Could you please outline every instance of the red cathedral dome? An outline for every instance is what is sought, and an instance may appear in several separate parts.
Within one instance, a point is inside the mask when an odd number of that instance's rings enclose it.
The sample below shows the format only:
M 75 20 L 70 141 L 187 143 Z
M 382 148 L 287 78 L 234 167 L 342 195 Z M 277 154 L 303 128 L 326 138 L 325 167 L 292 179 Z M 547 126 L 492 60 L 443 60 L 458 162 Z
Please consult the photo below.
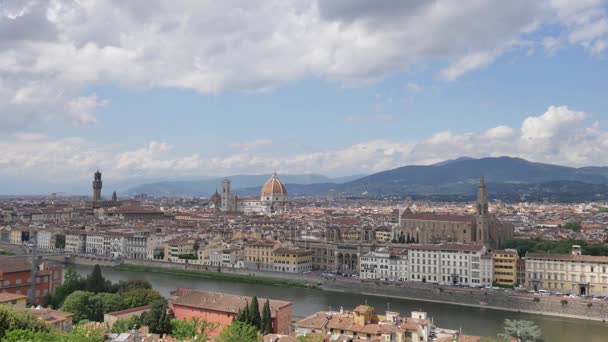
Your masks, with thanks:
M 271 197 L 275 195 L 287 195 L 287 191 L 285 186 L 279 179 L 274 171 L 272 177 L 266 182 L 262 188 L 261 197 Z

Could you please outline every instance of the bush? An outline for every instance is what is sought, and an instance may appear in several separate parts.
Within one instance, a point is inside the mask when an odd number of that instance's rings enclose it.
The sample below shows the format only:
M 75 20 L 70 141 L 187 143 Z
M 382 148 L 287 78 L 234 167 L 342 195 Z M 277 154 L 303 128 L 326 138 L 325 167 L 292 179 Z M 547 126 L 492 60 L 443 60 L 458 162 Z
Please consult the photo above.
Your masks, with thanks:
M 27 330 L 33 332 L 49 332 L 53 329 L 28 310 L 18 310 L 10 306 L 0 305 L 0 341 L 9 331 L 18 330 Z

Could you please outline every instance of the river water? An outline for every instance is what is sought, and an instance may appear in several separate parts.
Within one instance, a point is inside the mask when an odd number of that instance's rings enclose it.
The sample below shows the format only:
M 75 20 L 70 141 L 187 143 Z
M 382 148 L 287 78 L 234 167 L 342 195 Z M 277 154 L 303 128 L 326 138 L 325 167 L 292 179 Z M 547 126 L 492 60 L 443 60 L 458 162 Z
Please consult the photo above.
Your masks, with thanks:
M 294 305 L 294 316 L 299 317 L 306 316 L 318 311 L 331 309 L 337 310 L 342 306 L 346 309 L 351 309 L 360 304 L 373 305 L 379 313 L 390 307 L 390 311 L 398 311 L 407 316 L 413 310 L 427 311 L 437 326 L 450 329 L 461 329 L 466 334 L 486 336 L 494 336 L 502 330 L 502 324 L 505 319 L 524 319 L 533 321 L 542 329 L 545 342 L 608 342 L 608 323 L 526 314 L 495 310 L 409 300 L 352 294 L 327 292 L 315 289 L 293 288 L 202 279 L 187 276 L 117 270 L 112 268 L 103 268 L 104 277 L 114 282 L 121 280 L 140 279 L 146 280 L 165 297 L 169 297 L 169 292 L 179 287 L 221 292 L 291 301 Z M 88 275 L 93 267 L 79 265 L 74 268 L 81 274 Z

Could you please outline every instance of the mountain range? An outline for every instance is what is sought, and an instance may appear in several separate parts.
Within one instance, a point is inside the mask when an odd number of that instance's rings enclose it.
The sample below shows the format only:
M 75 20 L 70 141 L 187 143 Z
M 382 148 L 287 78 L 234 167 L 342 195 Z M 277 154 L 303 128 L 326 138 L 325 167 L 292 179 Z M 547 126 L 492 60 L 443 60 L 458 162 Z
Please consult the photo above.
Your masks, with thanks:
M 410 165 L 365 176 L 359 175 L 333 179 L 319 174 L 291 175 L 280 175 L 291 196 L 394 196 L 435 199 L 440 200 L 468 200 L 474 198 L 480 177 L 485 177 L 490 197 L 508 200 L 541 200 L 562 201 L 595 200 L 608 199 L 608 167 L 585 167 L 579 168 L 532 162 L 521 158 L 505 157 L 495 157 L 479 158 L 462 157 L 430 165 Z M 130 195 L 143 193 L 154 196 L 210 196 L 218 187 L 224 177 L 202 177 L 196 180 L 150 182 L 132 187 L 125 194 Z M 271 175 L 241 175 L 229 176 L 234 193 L 245 196 L 257 196 L 262 186 Z
M 286 184 L 290 195 L 384 196 L 410 196 L 422 198 L 457 200 L 474 198 L 480 177 L 485 177 L 490 197 L 508 200 L 546 200 L 557 201 L 600 200 L 608 198 L 608 167 L 586 167 L 578 168 L 532 162 L 520 158 L 506 157 L 491 157 L 478 159 L 465 157 L 425 166 L 415 165 L 402 167 L 377 173 L 339 184 L 333 183 L 311 184 Z M 240 190 L 244 195 L 259 193 L 259 187 Z

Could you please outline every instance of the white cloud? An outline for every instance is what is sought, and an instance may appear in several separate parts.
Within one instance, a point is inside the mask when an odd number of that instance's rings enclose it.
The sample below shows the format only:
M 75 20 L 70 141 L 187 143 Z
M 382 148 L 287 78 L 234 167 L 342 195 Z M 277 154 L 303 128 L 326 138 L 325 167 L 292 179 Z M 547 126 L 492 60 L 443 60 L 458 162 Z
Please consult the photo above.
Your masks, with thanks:
M 420 92 L 423 90 L 422 86 L 419 85 L 413 82 L 409 82 L 407 85 L 407 89 L 410 93 L 414 93 L 415 94 Z
M 19 133 L 12 139 L 0 141 L 0 175 L 21 176 L 58 181 L 70 181 L 89 178 L 92 171 L 99 167 L 107 178 L 120 179 L 148 176 L 159 177 L 222 175 L 241 173 L 266 173 L 274 168 L 292 173 L 310 172 L 340 175 L 375 172 L 410 164 L 428 164 L 464 156 L 480 157 L 505 155 L 520 157 L 535 161 L 578 166 L 589 165 L 608 165 L 608 131 L 602 130 L 597 122 L 588 122 L 590 115 L 584 112 L 572 110 L 565 106 L 550 106 L 544 113 L 526 118 L 519 128 L 499 126 L 478 132 L 457 133 L 449 131 L 442 131 L 419 141 L 372 140 L 337 149 L 290 155 L 275 155 L 270 152 L 245 150 L 230 155 L 208 157 L 197 154 L 181 155 L 169 144 L 162 142 L 151 142 L 141 148 L 121 150 L 120 146 L 94 144 L 80 138 L 56 139 L 35 134 Z
M 380 79 L 386 75 L 420 63 L 449 61 L 449 66 L 441 73 L 445 78 L 452 79 L 491 64 L 505 51 L 518 48 L 513 42 L 527 39 L 548 25 L 559 25 L 571 44 L 579 44 L 595 55 L 605 51 L 606 38 L 603 1 L 529 0 L 494 1 L 472 0 L 464 2 L 445 0 L 432 1 L 302 0 L 263 1 L 235 0 L 228 1 L 194 0 L 173 1 L 165 0 L 104 1 L 96 0 L 4 0 L 0 6 L 0 114 L 0 130 L 9 131 L 21 130 L 33 122 L 62 118 L 71 123 L 84 124 L 95 122 L 95 110 L 104 100 L 89 103 L 88 110 L 75 114 L 69 110 L 70 104 L 81 102 L 87 87 L 100 83 L 139 88 L 166 87 L 191 89 L 206 94 L 229 90 L 252 91 L 268 91 L 286 82 L 309 77 L 316 77 L 356 84 Z

